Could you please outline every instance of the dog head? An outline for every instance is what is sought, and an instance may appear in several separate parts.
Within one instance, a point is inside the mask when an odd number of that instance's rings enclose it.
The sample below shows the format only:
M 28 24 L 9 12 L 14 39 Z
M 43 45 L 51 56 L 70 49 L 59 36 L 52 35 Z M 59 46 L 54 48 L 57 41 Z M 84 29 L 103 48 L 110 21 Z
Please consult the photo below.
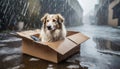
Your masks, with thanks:
M 64 23 L 64 19 L 62 15 L 61 17 L 61 14 L 50 14 L 46 13 L 41 19 L 42 23 L 43 22 L 46 29 L 53 31 L 57 29 L 60 29 L 62 25 L 60 24 Z

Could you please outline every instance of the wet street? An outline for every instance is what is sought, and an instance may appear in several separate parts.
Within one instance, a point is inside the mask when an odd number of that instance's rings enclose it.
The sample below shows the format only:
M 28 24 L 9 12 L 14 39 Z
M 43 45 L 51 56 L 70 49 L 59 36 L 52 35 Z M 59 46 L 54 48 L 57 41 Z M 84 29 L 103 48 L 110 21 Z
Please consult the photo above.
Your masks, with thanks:
M 73 56 L 62 62 L 58 64 L 56 64 L 46 61 L 30 56 L 23 54 L 22 55 L 21 48 L 21 39 L 12 37 L 13 38 L 9 38 L 9 40 L 0 40 L 0 69 L 120 69 L 120 29 L 115 28 L 107 26 L 102 26 L 88 25 L 85 25 L 81 26 L 68 28 L 68 30 L 72 30 L 81 32 L 90 37 L 90 39 L 85 42 L 81 44 L 81 48 L 80 53 L 76 54 Z

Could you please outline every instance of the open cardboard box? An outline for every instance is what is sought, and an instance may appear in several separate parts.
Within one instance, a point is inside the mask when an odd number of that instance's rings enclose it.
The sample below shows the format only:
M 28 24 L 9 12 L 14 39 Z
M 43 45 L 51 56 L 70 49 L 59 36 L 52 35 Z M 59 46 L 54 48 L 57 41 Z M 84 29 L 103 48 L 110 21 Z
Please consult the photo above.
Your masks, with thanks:
M 37 37 L 41 36 L 40 35 L 40 30 L 38 29 L 36 30 L 32 30 L 20 32 L 17 32 L 18 36 L 22 38 L 23 39 L 22 44 L 22 49 L 23 53 L 30 55 L 46 60 L 56 63 L 60 62 L 60 61 L 64 60 L 74 54 L 80 52 L 80 44 L 85 41 L 89 39 L 88 37 L 78 32 L 71 31 L 67 31 L 67 37 L 63 40 L 58 41 L 54 42 L 39 42 L 41 41 L 37 42 L 35 41 L 29 36 L 33 35 Z

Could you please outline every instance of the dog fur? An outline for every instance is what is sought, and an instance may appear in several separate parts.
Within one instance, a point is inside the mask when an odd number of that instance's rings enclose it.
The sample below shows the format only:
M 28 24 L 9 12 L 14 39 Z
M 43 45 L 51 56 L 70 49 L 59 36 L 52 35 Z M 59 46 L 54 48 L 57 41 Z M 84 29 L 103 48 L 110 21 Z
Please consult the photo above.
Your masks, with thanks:
M 66 29 L 64 24 L 64 20 L 63 16 L 60 15 L 62 14 L 50 14 L 46 13 L 41 19 L 42 23 L 43 22 L 40 34 L 41 34 L 40 37 L 42 42 L 51 42 L 65 39 L 67 32 L 66 34 Z

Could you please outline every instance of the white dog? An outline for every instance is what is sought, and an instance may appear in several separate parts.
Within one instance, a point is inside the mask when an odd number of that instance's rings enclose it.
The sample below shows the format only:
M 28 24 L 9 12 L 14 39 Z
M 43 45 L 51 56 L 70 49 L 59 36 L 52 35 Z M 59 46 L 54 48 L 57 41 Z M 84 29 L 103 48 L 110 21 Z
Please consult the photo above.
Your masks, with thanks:
M 66 29 L 64 23 L 64 18 L 60 15 L 62 14 L 50 14 L 46 13 L 41 19 L 41 20 L 43 23 L 40 34 L 41 41 L 44 42 L 51 42 L 55 41 L 62 40 L 65 38 L 67 33 L 66 34 Z

